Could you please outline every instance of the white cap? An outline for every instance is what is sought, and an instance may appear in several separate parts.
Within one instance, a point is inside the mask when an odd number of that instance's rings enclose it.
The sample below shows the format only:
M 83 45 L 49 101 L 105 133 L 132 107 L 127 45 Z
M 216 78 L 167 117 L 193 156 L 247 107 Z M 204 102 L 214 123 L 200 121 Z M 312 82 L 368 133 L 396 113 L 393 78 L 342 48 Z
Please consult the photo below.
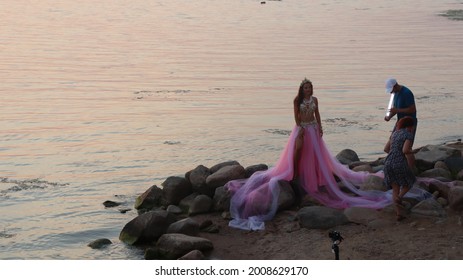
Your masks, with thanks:
M 386 80 L 385 85 L 386 93 L 391 93 L 393 89 L 393 88 L 397 83 L 396 79 L 392 78 L 390 78 Z

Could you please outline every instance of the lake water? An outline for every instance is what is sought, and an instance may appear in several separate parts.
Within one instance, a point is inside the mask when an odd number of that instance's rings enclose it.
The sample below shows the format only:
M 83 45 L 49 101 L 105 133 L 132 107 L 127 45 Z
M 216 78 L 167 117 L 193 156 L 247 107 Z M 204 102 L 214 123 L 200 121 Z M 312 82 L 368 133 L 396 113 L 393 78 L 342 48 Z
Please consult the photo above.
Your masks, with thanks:
M 315 94 L 319 99 L 325 141 L 334 155 L 346 147 L 355 150 L 362 159 L 369 160 L 384 156 L 382 150 L 393 124 L 383 120 L 389 97 L 384 91 L 384 81 L 392 75 L 414 92 L 420 120 L 415 147 L 461 139 L 463 130 L 461 109 L 463 102 L 463 22 L 440 16 L 444 11 L 463 9 L 462 1 L 296 0 L 269 1 L 233 0 L 168 0 L 30 1 L 2 0 L 0 14 L 0 259 L 142 259 L 144 252 L 121 243 L 117 238 L 124 225 L 137 215 L 133 208 L 134 199 L 153 184 L 159 185 L 170 175 L 181 175 L 201 164 L 209 167 L 223 161 L 237 160 L 244 166 L 261 163 L 271 165 L 276 162 L 294 124 L 292 102 L 301 80 L 306 77 L 313 81 Z M 114 244 L 102 250 L 92 250 L 86 245 L 97 238 L 109 238 Z M 107 200 L 124 202 L 117 208 L 105 208 L 102 203 Z M 118 208 L 129 208 L 133 210 L 122 215 Z

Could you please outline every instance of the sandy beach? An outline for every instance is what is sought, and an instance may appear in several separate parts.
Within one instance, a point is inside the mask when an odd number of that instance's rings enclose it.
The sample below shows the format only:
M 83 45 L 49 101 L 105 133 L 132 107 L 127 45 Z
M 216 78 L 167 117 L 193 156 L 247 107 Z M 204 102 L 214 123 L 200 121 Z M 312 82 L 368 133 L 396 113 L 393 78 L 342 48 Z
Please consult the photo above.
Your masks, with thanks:
M 410 215 L 403 221 L 397 222 L 392 208 L 387 208 L 379 211 L 379 218 L 367 225 L 356 224 L 352 223 L 327 230 L 301 228 L 295 219 L 296 211 L 285 211 L 278 214 L 275 219 L 267 223 L 265 231 L 245 231 L 232 228 L 227 225 L 228 221 L 222 218 L 219 213 L 195 216 L 194 220 L 201 221 L 210 219 L 221 228 L 219 233 L 201 233 L 200 236 L 210 239 L 215 247 L 208 257 L 212 259 L 251 260 L 333 260 L 335 256 L 331 249 L 333 243 L 329 237 L 329 230 L 337 230 L 344 239 L 340 246 L 340 260 L 436 260 L 463 259 L 463 246 L 462 219 L 461 214 L 449 212 L 447 217 L 443 218 Z

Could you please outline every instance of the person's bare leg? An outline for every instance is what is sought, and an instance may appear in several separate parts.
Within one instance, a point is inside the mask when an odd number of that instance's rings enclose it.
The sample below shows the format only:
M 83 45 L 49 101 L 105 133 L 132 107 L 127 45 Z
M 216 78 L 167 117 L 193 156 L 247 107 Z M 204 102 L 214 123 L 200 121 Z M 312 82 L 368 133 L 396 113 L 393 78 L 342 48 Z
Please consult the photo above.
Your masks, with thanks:
M 407 162 L 409 167 L 413 170 L 415 166 L 415 158 L 414 154 L 406 154 L 406 156 Z
M 396 212 L 396 217 L 397 221 L 400 221 L 404 219 L 404 216 L 402 216 L 401 209 L 402 207 L 400 193 L 400 187 L 398 184 L 394 183 L 392 184 L 393 194 L 393 199 L 395 204 Z
M 393 199 L 394 203 L 397 203 L 399 200 L 400 186 L 398 184 L 394 183 L 392 185 L 393 194 L 392 192 L 393 196 Z
M 406 186 L 402 187 L 398 195 L 400 200 L 402 200 L 402 199 L 406 193 L 410 190 L 410 187 L 409 186 Z

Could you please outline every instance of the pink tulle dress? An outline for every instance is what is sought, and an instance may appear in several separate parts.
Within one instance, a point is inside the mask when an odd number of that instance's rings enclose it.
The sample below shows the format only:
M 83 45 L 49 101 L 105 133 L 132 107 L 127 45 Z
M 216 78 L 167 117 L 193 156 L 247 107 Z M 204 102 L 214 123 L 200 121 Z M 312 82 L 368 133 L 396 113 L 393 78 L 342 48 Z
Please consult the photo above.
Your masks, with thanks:
M 326 206 L 341 209 L 355 206 L 369 208 L 380 209 L 392 203 L 391 195 L 384 192 L 362 191 L 355 187 L 365 182 L 370 173 L 365 172 L 354 172 L 339 162 L 331 155 L 319 133 L 317 122 L 303 125 L 304 140 L 301 159 L 299 165 L 299 184 L 307 194 Z M 279 191 L 278 181 L 283 180 L 290 181 L 293 177 L 293 160 L 295 143 L 300 127 L 296 125 L 291 133 L 288 141 L 276 165 L 268 170 L 254 173 L 250 178 L 227 182 L 226 186 L 232 194 L 230 210 L 232 219 L 228 225 L 238 228 L 252 230 L 264 230 L 264 222 L 272 219 L 277 211 Z M 340 180 L 345 187 L 353 193 L 346 193 L 340 189 L 336 177 Z

